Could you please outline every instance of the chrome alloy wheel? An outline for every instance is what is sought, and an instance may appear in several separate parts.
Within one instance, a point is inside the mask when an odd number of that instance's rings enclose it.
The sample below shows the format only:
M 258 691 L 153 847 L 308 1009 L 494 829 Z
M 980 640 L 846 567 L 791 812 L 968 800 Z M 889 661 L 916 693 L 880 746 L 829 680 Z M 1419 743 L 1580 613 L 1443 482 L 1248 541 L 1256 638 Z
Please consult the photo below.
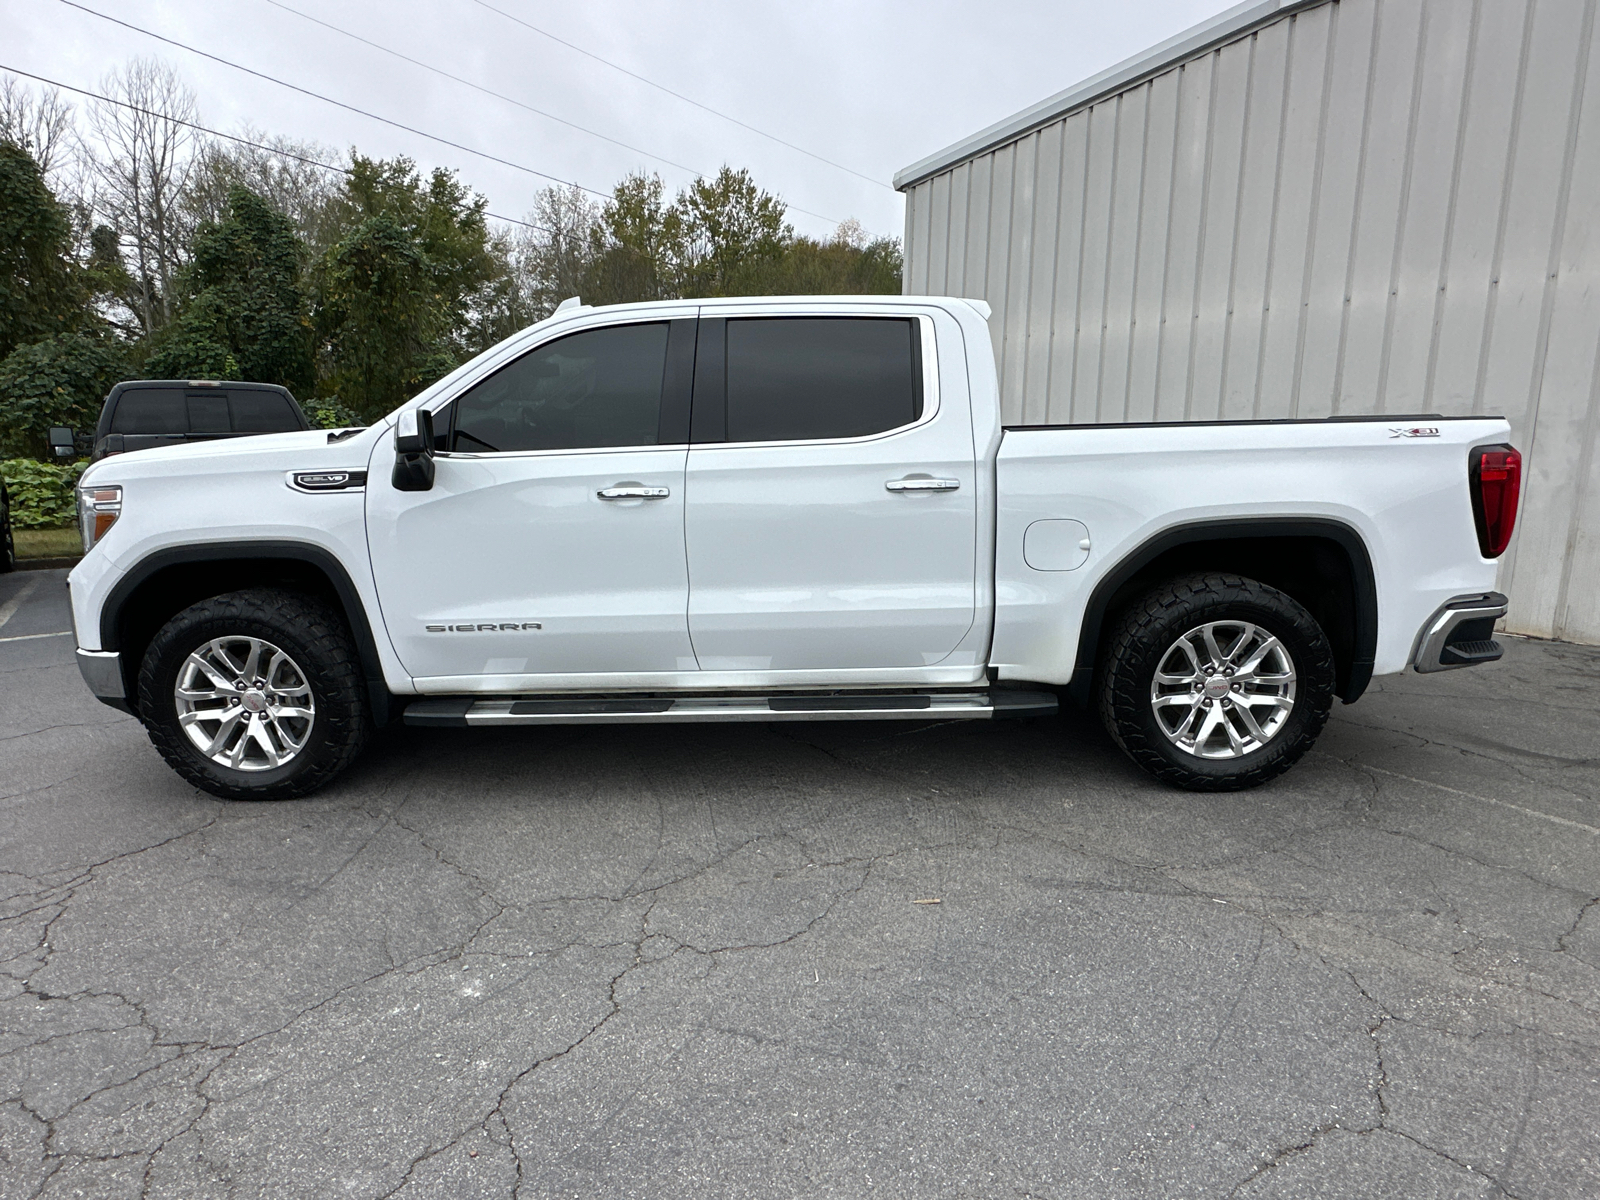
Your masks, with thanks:
M 1296 676 L 1293 661 L 1280 641 L 1264 629 L 1245 621 L 1216 621 L 1184 632 L 1162 655 L 1151 684 L 1151 704 L 1157 724 L 1170 742 L 1187 753 L 1205 759 L 1234 759 L 1264 747 L 1282 730 L 1295 704 Z
M 295 758 L 307 745 L 315 718 L 314 698 L 305 672 L 280 648 L 259 638 L 240 636 L 213 639 L 189 654 L 179 670 L 174 692 L 178 722 L 193 745 L 215 763 L 239 771 L 263 771 L 281 767 Z

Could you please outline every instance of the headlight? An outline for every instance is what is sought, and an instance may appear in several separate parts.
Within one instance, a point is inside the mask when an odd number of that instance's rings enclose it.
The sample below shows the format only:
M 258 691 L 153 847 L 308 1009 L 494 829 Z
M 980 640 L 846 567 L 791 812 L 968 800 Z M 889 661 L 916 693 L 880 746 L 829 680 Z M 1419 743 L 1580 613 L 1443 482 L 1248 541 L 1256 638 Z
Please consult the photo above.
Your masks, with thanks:
M 96 485 L 77 488 L 79 523 L 84 552 L 90 551 L 112 526 L 120 515 L 122 504 L 122 488 L 118 485 Z

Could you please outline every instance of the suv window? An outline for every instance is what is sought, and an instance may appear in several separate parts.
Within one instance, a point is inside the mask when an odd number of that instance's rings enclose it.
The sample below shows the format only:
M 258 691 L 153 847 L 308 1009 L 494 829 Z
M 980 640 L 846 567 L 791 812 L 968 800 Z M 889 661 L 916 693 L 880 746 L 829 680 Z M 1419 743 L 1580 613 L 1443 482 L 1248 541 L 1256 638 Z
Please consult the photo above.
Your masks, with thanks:
M 555 450 L 650 445 L 657 444 L 668 339 L 667 322 L 606 327 L 575 333 L 538 347 L 465 391 L 454 404 L 452 448 L 464 452 Z
M 777 317 L 728 319 L 726 330 L 727 440 L 731 442 L 830 439 L 864 436 L 911 424 L 922 414 L 920 354 L 914 318 Z

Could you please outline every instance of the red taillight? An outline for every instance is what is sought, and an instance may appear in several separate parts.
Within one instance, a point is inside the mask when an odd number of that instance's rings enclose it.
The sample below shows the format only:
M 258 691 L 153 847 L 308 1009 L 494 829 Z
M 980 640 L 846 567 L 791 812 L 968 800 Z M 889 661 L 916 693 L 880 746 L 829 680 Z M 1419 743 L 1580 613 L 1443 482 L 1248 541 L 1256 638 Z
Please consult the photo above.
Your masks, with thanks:
M 1496 558 L 1504 552 L 1512 536 L 1518 508 L 1522 463 L 1521 453 L 1507 444 L 1475 448 L 1471 453 L 1470 474 L 1472 503 L 1480 549 L 1485 557 Z

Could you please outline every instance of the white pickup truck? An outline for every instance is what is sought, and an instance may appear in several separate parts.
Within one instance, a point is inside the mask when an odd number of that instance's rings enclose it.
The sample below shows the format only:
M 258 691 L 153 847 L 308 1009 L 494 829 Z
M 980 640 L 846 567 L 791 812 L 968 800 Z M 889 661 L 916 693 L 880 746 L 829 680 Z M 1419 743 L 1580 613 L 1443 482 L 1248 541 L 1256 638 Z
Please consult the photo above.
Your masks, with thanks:
M 1097 708 L 1112 736 L 1137 764 L 1176 787 L 1211 791 L 1252 786 L 1283 772 L 1313 744 L 1336 696 L 1353 703 L 1375 675 L 1462 667 L 1498 658 L 1496 564 L 1515 522 L 1521 465 L 1503 418 L 1376 417 L 1168 424 L 1003 427 L 984 303 L 926 296 L 706 300 L 561 310 L 469 362 L 369 429 L 286 433 L 113 456 L 88 468 L 79 492 L 86 555 L 69 577 L 81 673 L 99 699 L 139 715 L 161 755 L 188 781 L 221 797 L 265 799 L 305 795 L 349 765 L 373 726 L 856 719 L 949 720 L 1052 713 L 1061 694 Z

